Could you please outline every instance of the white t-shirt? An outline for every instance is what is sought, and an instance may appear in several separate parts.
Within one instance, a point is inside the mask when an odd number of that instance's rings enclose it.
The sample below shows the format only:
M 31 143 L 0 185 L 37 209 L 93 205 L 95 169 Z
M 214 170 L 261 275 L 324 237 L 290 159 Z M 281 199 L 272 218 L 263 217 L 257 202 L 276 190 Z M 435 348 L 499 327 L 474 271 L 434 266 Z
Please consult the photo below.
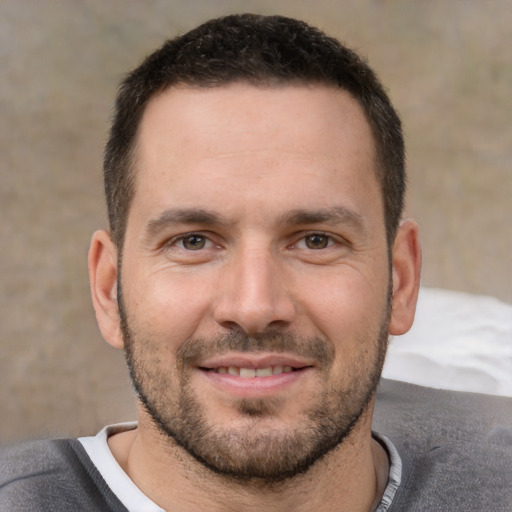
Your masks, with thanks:
M 136 422 L 122 423 L 104 427 L 96 436 L 78 438 L 91 460 L 101 474 L 103 478 L 112 491 L 123 504 L 130 512 L 165 512 L 141 491 L 124 471 L 118 463 L 111 452 L 107 442 L 108 437 L 117 433 L 134 429 L 138 426 Z

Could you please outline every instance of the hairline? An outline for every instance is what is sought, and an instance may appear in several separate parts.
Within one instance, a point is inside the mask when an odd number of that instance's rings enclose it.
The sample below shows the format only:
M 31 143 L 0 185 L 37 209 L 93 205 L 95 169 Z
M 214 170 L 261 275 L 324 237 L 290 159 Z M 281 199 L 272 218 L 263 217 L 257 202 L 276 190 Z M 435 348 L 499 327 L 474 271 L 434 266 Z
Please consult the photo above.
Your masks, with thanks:
M 219 81 L 210 85 L 200 84 L 184 80 L 180 80 L 164 85 L 150 94 L 142 105 L 138 113 L 137 126 L 127 154 L 126 178 L 127 190 L 129 194 L 126 211 L 122 218 L 122 222 L 118 225 L 117 233 L 112 233 L 119 255 L 121 255 L 124 245 L 128 221 L 136 191 L 137 181 L 137 165 L 139 140 L 143 117 L 151 101 L 168 91 L 174 89 L 204 90 L 225 88 L 237 84 L 243 84 L 264 89 L 270 89 L 293 86 L 314 87 L 322 86 L 337 91 L 344 91 L 358 104 L 370 129 L 374 151 L 372 169 L 378 184 L 382 201 L 382 213 L 387 242 L 389 246 L 396 235 L 397 225 L 390 236 L 388 232 L 386 203 L 383 174 L 386 170 L 385 165 L 379 157 L 381 150 L 378 137 L 362 100 L 358 97 L 347 87 L 342 87 L 335 80 L 296 78 L 288 79 L 280 77 L 271 77 L 258 79 L 240 78 L 231 80 Z

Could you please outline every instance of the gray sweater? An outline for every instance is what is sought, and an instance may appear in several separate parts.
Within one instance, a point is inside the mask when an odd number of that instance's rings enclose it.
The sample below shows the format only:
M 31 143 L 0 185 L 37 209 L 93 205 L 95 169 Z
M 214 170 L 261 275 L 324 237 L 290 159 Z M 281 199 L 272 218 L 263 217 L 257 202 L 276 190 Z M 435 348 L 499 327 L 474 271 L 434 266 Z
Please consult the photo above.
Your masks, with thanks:
M 493 512 L 512 512 L 512 398 L 437 390 L 398 382 L 382 380 L 379 390 L 373 428 L 387 436 L 393 443 L 401 456 L 403 467 L 401 484 L 388 512 L 452 512 L 456 511 Z
M 379 389 L 373 428 L 390 439 L 398 450 L 403 464 L 402 481 L 388 512 L 512 512 L 512 398 L 507 398 L 436 390 L 393 381 L 382 381 Z M 126 512 L 125 508 L 109 488 L 79 442 L 73 438 L 65 440 L 36 441 L 8 448 L 0 454 L 0 512 L 68 512 L 89 511 Z

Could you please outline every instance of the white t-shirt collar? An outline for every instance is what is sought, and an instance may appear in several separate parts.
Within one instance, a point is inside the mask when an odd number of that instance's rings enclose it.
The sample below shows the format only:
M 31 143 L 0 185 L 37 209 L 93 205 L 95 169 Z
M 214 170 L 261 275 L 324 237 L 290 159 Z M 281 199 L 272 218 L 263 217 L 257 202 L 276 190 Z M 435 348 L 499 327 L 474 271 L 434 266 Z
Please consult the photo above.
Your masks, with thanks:
M 132 430 L 137 427 L 137 422 L 130 422 L 116 424 L 104 427 L 96 436 L 78 438 L 92 462 L 96 467 L 111 490 L 130 512 L 165 512 L 142 492 L 122 469 L 111 452 L 107 441 L 108 437 L 120 432 Z M 390 462 L 390 468 L 388 482 L 381 502 L 374 512 L 386 512 L 390 506 L 401 481 L 402 463 L 399 454 L 390 440 L 374 431 L 371 435 L 384 447 L 388 454 Z

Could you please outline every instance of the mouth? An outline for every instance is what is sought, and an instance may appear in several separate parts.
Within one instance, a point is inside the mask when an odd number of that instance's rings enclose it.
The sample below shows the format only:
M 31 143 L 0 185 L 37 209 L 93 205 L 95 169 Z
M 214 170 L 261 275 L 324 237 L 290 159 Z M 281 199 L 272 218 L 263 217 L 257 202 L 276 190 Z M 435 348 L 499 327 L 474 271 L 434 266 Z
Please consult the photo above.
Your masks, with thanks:
M 225 374 L 235 376 L 242 378 L 260 378 L 271 377 L 275 375 L 280 375 L 284 373 L 290 373 L 294 371 L 299 371 L 303 368 L 295 368 L 291 366 L 276 365 L 274 366 L 270 366 L 258 368 L 251 367 L 221 366 L 212 368 L 200 367 L 201 370 L 213 372 L 219 374 Z
M 285 354 L 259 353 L 233 353 L 220 356 L 204 361 L 199 365 L 199 369 L 207 372 L 211 372 L 223 375 L 228 375 L 237 376 L 243 378 L 253 378 L 270 377 L 274 375 L 279 375 L 313 367 L 313 361 L 308 360 L 297 356 Z
M 292 357 L 280 355 L 252 355 L 245 354 L 227 356 L 205 362 L 197 368 L 214 386 L 218 387 L 231 394 L 242 396 L 249 396 L 272 395 L 281 392 L 300 381 L 314 366 L 311 362 Z

